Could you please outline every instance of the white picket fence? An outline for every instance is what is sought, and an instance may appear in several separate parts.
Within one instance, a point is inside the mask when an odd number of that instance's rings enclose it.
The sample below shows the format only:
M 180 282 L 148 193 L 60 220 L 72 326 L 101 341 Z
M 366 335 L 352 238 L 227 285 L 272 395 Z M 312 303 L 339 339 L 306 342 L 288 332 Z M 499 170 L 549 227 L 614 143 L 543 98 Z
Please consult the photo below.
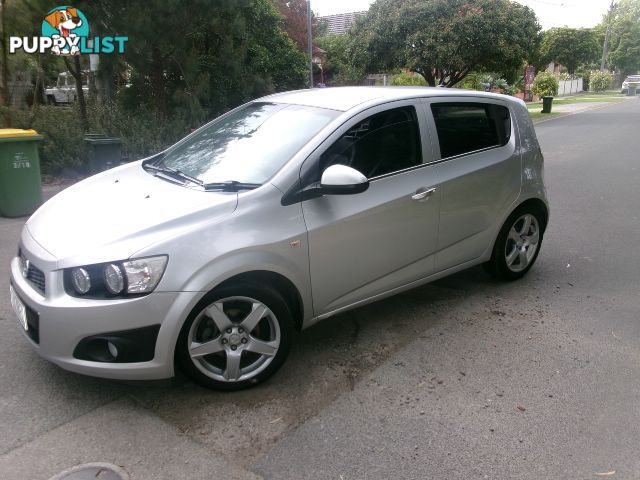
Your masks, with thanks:
M 569 80 L 559 81 L 558 96 L 566 96 L 575 94 L 583 91 L 583 80 L 584 79 L 580 78 L 575 80 Z

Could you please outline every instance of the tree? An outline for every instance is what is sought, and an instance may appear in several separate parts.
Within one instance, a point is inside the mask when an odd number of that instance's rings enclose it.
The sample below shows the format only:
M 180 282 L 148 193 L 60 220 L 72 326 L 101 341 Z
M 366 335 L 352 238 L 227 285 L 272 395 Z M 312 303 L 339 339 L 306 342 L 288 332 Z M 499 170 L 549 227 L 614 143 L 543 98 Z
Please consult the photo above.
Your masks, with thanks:
M 536 38 L 540 28 L 534 13 L 530 8 L 508 0 L 377 0 L 371 7 L 364 19 L 357 23 L 355 34 L 366 49 L 365 61 L 369 70 L 405 67 L 423 76 L 429 85 L 453 86 L 459 82 L 472 70 L 486 70 L 498 72 L 513 71 L 521 66 L 534 49 Z
M 362 65 L 354 62 L 354 50 L 355 46 L 353 37 L 346 35 L 327 35 L 316 39 L 317 46 L 326 51 L 326 59 L 323 65 L 325 78 L 325 82 L 331 85 L 357 85 L 366 75 Z
M 612 27 L 611 46 L 609 56 L 609 64 L 613 67 L 627 74 L 640 71 L 640 0 L 621 0 L 616 8 L 612 22 Z
M 300 51 L 304 52 L 308 52 L 307 11 L 307 0 L 271 0 L 277 8 L 284 20 L 283 28 L 295 43 Z M 312 12 L 312 28 L 313 38 L 324 35 L 324 30 L 323 26 Z
M 598 60 L 601 50 L 598 40 L 598 36 L 593 29 L 585 28 L 576 29 L 563 27 L 564 28 L 553 28 L 543 33 L 542 40 L 540 48 L 542 57 L 546 63 L 553 61 L 566 66 L 569 73 L 573 74 L 579 66 L 592 63 Z
M 86 6 L 90 18 L 99 18 L 108 26 L 111 34 L 128 35 L 129 39 L 123 58 L 131 70 L 131 85 L 124 93 L 124 104 L 128 109 L 150 108 L 164 118 L 178 114 L 188 119 L 194 127 L 207 119 L 251 99 L 271 92 L 305 86 L 306 66 L 305 58 L 282 28 L 282 18 L 269 0 L 148 0 L 144 2 L 131 2 L 127 0 L 96 0 Z

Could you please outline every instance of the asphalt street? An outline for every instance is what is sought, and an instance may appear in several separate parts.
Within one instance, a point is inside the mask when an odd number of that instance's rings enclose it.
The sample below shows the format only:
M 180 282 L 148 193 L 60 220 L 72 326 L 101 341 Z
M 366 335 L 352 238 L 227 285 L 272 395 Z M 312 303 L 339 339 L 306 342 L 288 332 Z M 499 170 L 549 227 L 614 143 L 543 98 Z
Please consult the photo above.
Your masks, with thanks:
M 522 281 L 504 284 L 491 280 L 479 267 L 325 321 L 300 334 L 288 362 L 272 381 L 251 390 L 228 394 L 206 391 L 179 377 L 168 384 L 124 384 L 70 374 L 40 359 L 24 340 L 9 304 L 8 264 L 15 251 L 23 219 L 0 219 L 0 478 L 42 480 L 81 462 L 105 461 L 120 465 L 135 479 L 215 478 L 280 479 L 559 479 L 640 479 L 640 343 L 640 250 L 640 160 L 637 131 L 640 124 L 640 99 L 635 99 L 540 123 L 536 128 L 545 158 L 545 173 L 552 212 L 538 263 Z

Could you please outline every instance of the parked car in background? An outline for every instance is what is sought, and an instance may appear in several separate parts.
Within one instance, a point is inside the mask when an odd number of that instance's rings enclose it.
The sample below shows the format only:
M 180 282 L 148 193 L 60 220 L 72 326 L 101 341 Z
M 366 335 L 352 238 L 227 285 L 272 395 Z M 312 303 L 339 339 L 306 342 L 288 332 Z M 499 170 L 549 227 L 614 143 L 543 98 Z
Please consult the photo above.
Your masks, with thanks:
M 621 89 L 621 93 L 629 93 L 629 87 L 635 88 L 636 92 L 640 93 L 640 75 L 630 75 L 623 81 Z
M 503 95 L 443 88 L 345 87 L 281 93 L 250 102 L 216 119 L 158 155 L 98 174 L 61 192 L 40 208 L 26 223 L 11 268 L 10 296 L 26 339 L 40 355 L 66 369 L 84 374 L 117 379 L 159 379 L 173 376 L 176 365 L 202 386 L 230 391 L 250 386 L 273 375 L 285 360 L 295 332 L 331 316 L 479 264 L 500 279 L 515 280 L 526 274 L 538 257 L 549 214 L 543 177 L 543 158 L 527 108 L 523 101 Z
M 75 102 L 77 98 L 76 81 L 72 74 L 68 72 L 60 72 L 55 87 L 45 88 L 45 94 L 48 104 L 52 105 L 65 104 L 69 104 Z M 88 95 L 89 90 L 88 77 L 88 72 L 81 72 L 82 88 L 85 95 Z

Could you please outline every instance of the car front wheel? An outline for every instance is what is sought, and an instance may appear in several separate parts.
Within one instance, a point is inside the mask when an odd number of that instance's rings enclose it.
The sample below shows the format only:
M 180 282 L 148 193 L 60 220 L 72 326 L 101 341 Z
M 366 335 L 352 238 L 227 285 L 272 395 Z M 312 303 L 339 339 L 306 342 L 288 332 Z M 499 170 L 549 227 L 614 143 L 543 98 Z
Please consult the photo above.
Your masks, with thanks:
M 267 379 L 275 373 L 285 360 L 290 348 L 293 322 L 289 308 L 280 294 L 274 290 L 257 284 L 244 283 L 217 289 L 207 294 L 191 313 L 181 331 L 176 349 L 176 358 L 183 371 L 196 382 L 205 387 L 218 390 L 236 390 L 249 387 Z

